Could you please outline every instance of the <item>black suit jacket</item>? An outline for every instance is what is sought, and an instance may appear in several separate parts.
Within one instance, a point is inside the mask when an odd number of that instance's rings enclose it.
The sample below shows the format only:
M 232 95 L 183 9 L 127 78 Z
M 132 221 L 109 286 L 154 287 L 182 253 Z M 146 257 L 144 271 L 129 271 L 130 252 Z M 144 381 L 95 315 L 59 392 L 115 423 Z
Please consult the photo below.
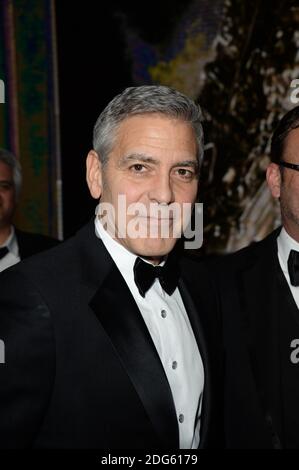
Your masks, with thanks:
M 16 228 L 15 227 L 15 232 L 19 249 L 19 255 L 21 259 L 23 259 L 56 246 L 59 242 L 59 241 L 51 237 L 39 234 L 27 232 L 22 231 Z
M 230 448 L 256 449 L 261 448 L 282 448 L 281 429 L 281 415 L 279 341 L 278 309 L 282 294 L 278 279 L 281 271 L 277 254 L 277 237 L 280 232 L 279 228 L 262 241 L 254 244 L 234 254 L 225 256 L 217 265 L 218 286 L 223 320 L 223 325 L 225 356 L 225 424 L 226 446 Z
M 171 392 L 163 367 L 136 303 L 119 271 L 101 241 L 95 237 L 94 223 L 90 222 L 72 238 L 53 249 L 28 259 L 0 274 L 0 336 L 5 344 L 5 364 L 0 364 L 0 447 L 125 449 L 155 449 L 178 448 L 179 442 L 177 417 Z M 221 369 L 220 336 L 214 292 L 203 265 L 184 258 L 181 262 L 182 273 L 179 286 L 202 357 L 205 370 L 205 381 L 201 435 L 201 447 L 221 447 L 222 430 L 220 394 L 221 390 Z

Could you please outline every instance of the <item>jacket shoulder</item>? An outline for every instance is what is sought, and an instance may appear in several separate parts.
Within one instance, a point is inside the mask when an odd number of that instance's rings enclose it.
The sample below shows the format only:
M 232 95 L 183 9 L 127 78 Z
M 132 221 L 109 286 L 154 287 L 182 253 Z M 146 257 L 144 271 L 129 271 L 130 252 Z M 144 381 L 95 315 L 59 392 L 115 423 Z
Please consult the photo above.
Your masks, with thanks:
M 225 271 L 229 272 L 241 269 L 253 264 L 258 260 L 265 256 L 265 254 L 275 250 L 277 245 L 276 241 L 281 229 L 279 228 L 272 232 L 265 238 L 261 241 L 253 242 L 249 245 L 233 253 L 226 254 L 213 257 L 209 260 L 207 262 L 209 266 L 209 270 L 213 270 L 217 272 Z
M 18 244 L 19 248 L 20 256 L 23 259 L 45 250 L 49 249 L 55 246 L 60 243 L 57 239 L 44 235 L 38 233 L 34 233 L 26 232 L 16 229 L 15 231 Z

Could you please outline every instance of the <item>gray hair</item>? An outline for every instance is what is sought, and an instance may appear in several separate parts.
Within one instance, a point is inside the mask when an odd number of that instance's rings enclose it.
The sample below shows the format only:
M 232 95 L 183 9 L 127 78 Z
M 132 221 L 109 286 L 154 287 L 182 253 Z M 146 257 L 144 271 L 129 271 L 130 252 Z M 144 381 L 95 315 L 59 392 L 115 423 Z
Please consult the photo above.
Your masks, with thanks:
M 5 149 L 1 148 L 0 149 L 0 162 L 2 162 L 11 167 L 13 175 L 13 180 L 16 192 L 16 196 L 18 197 L 21 189 L 22 181 L 22 177 L 21 166 L 18 160 L 14 154 Z
M 126 88 L 122 93 L 118 95 L 110 102 L 97 119 L 93 132 L 93 148 L 98 154 L 103 165 L 107 163 L 108 156 L 112 149 L 116 138 L 116 133 L 122 121 L 129 117 L 140 114 L 157 113 L 190 123 L 195 132 L 198 146 L 197 155 L 199 166 L 202 162 L 204 147 L 203 138 L 202 115 L 200 106 L 183 94 L 167 86 L 141 86 Z

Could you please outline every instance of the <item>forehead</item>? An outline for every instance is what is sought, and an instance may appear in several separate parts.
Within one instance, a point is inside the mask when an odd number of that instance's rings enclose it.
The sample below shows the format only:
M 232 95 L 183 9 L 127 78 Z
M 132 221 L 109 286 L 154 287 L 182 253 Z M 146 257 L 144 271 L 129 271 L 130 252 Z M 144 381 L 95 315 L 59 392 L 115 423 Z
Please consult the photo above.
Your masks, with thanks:
M 184 121 L 159 114 L 144 114 L 126 118 L 119 126 L 114 147 L 121 147 L 124 149 L 137 146 L 151 147 L 152 150 L 161 149 L 184 151 L 195 155 L 197 150 L 197 142 L 195 132 L 191 125 Z
M 0 180 L 12 180 L 13 176 L 12 168 L 4 162 L 0 161 Z

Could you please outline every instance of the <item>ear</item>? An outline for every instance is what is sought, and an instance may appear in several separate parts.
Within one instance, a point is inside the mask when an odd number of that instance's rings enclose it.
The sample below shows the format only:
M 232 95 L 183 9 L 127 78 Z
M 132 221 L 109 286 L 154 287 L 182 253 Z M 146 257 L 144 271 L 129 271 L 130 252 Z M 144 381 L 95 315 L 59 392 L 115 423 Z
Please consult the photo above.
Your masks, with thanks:
M 272 195 L 275 199 L 280 197 L 281 187 L 281 174 L 280 170 L 279 165 L 272 163 L 271 162 L 267 169 L 266 175 L 267 181 L 267 183 Z
M 86 165 L 86 178 L 90 193 L 93 198 L 98 199 L 100 198 L 102 191 L 102 166 L 100 161 L 99 156 L 96 151 L 92 150 L 87 154 Z

